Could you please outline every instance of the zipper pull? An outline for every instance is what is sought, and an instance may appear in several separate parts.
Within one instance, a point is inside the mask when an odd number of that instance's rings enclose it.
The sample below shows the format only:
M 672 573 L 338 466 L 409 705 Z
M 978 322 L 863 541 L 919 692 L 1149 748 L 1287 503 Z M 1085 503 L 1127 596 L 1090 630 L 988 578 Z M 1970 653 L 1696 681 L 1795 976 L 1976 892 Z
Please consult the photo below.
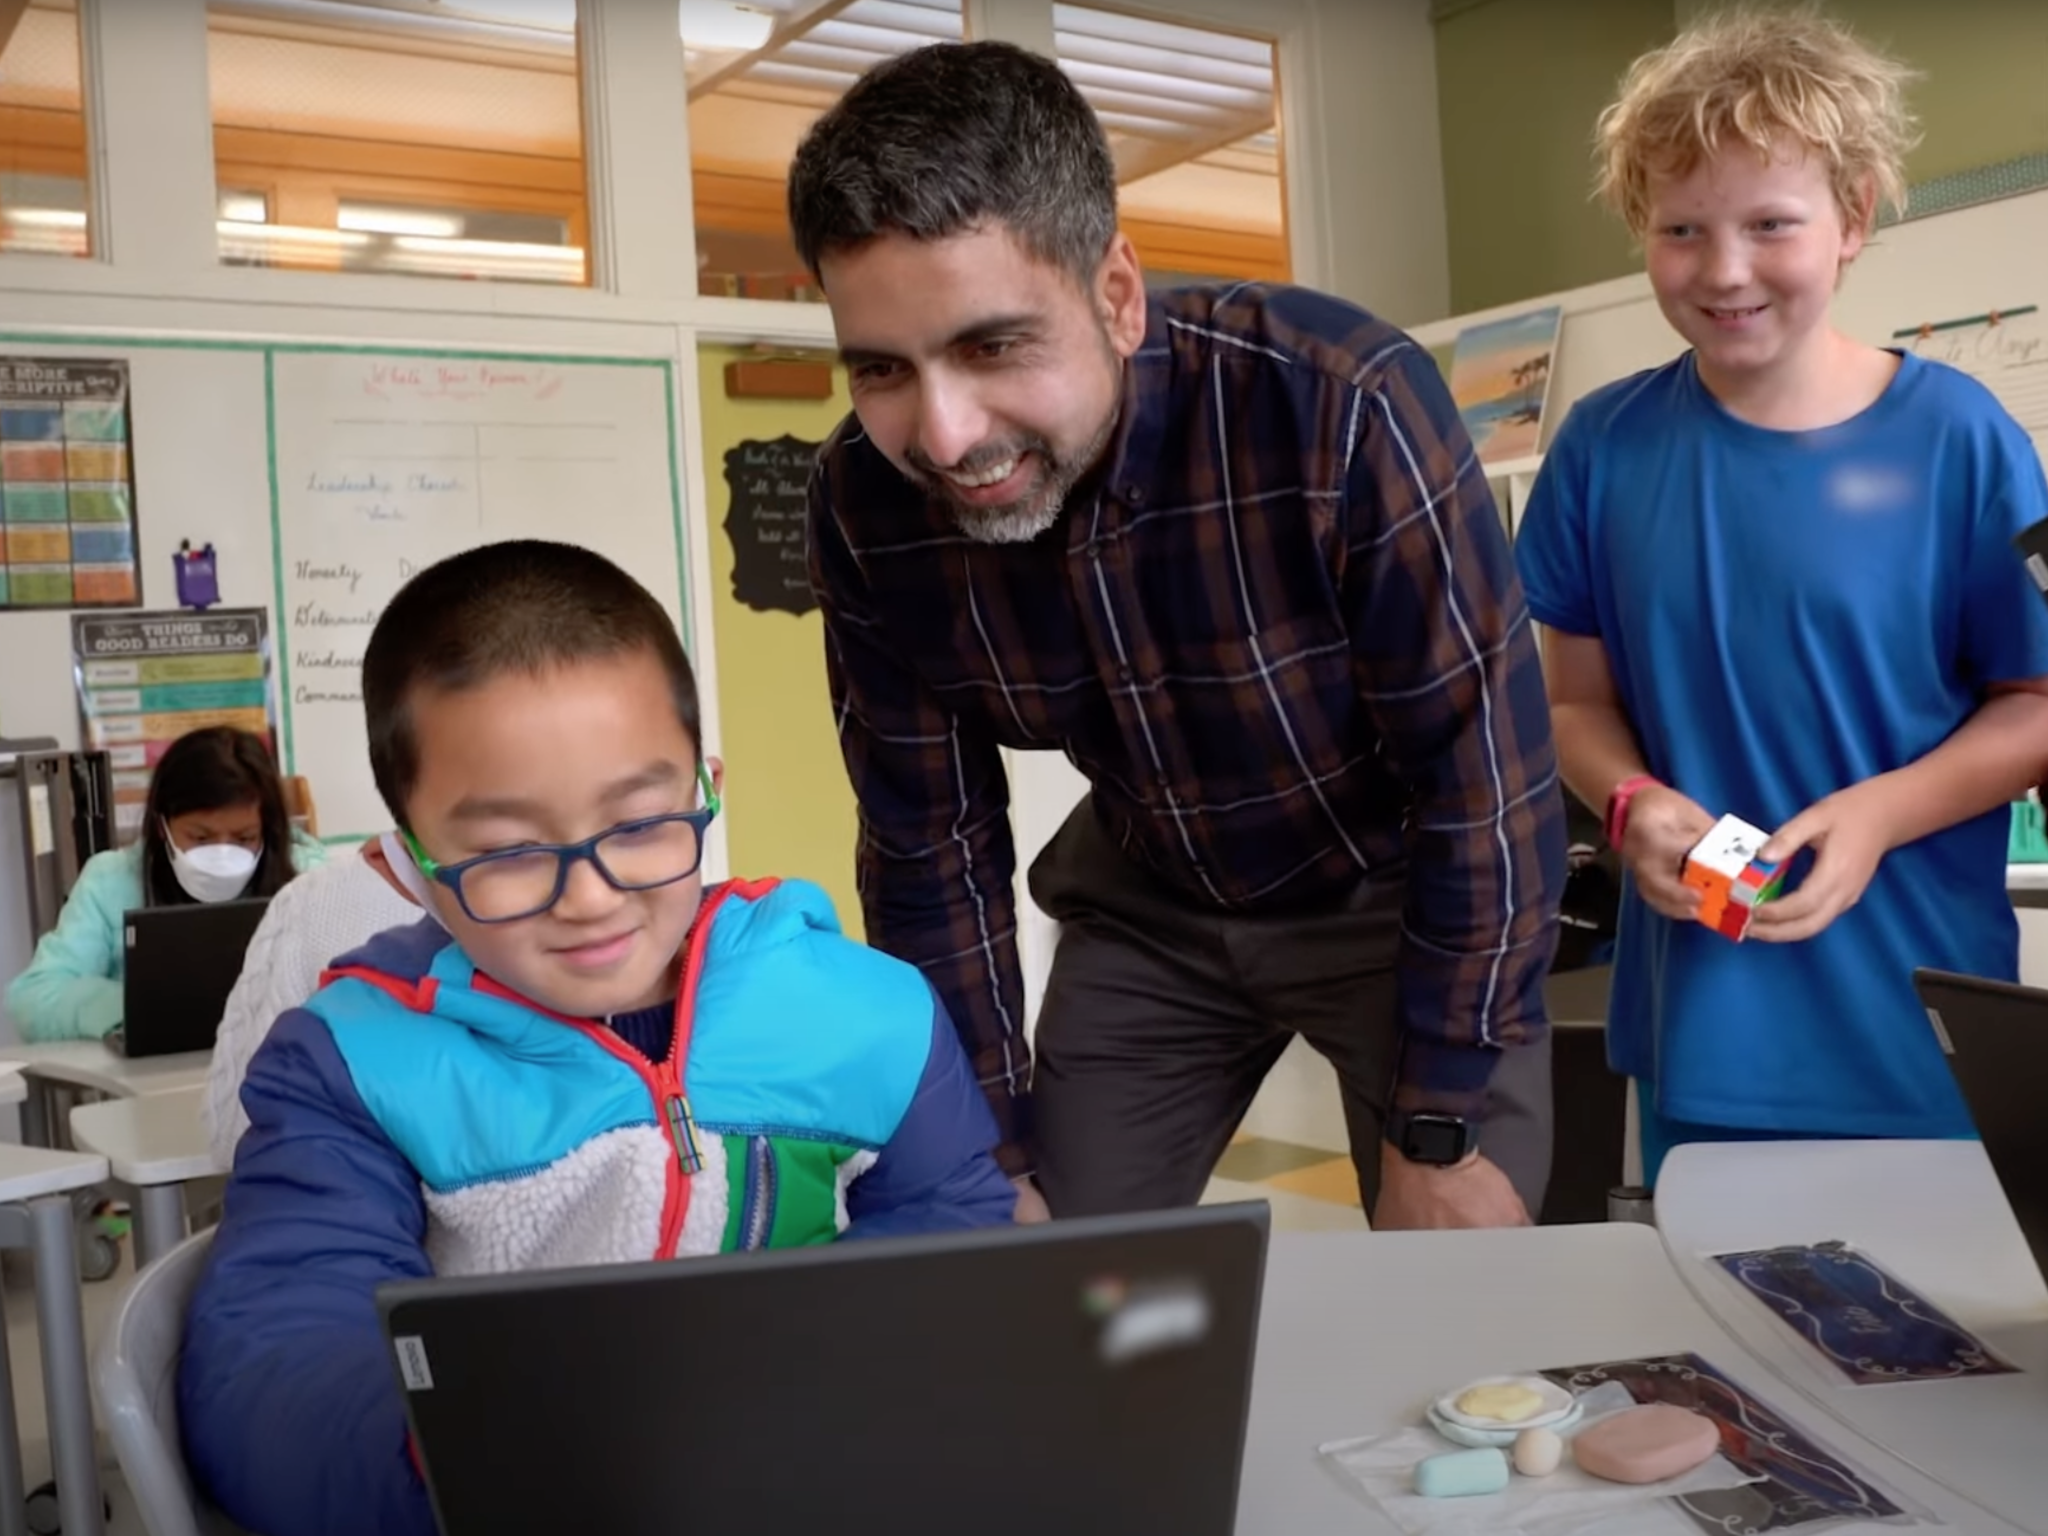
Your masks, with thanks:
M 676 1094 L 668 1097 L 664 1106 L 669 1130 L 680 1165 L 686 1174 L 693 1175 L 701 1171 L 703 1162 L 697 1141 L 696 1129 L 686 1097 Z

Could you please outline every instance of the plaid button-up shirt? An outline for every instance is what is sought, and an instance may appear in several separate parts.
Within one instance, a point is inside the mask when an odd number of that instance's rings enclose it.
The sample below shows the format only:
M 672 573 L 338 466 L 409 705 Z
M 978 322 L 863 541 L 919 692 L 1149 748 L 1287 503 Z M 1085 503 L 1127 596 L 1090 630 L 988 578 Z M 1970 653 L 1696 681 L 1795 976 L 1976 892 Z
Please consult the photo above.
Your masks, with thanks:
M 849 417 L 822 451 L 812 485 L 811 554 L 842 746 L 861 811 L 857 869 L 870 942 L 921 967 L 947 1006 L 1004 1130 L 1006 1166 L 1026 1168 L 1028 1066 L 1015 935 L 1014 855 L 1000 748 L 1064 750 L 1091 782 L 1096 805 L 1126 852 L 1191 903 L 1223 910 L 1290 910 L 1335 903 L 1364 879 L 1406 880 L 1406 914 L 1398 970 L 1401 1107 L 1480 1115 L 1498 1047 L 1537 1034 L 1565 867 L 1563 808 L 1536 648 L 1504 532 L 1468 437 L 1432 360 L 1403 334 L 1346 303 L 1301 289 L 1243 286 L 1154 295 L 1144 345 L 1126 366 L 1119 424 L 1101 470 L 1076 490 L 1056 528 L 1027 545 L 980 545 L 958 533 L 946 509 L 903 479 Z

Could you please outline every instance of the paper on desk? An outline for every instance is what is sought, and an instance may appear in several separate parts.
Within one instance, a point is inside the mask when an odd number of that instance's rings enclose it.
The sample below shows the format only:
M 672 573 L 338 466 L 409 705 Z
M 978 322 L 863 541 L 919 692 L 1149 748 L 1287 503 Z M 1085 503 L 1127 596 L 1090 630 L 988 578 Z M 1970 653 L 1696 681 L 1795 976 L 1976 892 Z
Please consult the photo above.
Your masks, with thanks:
M 1414 1494 L 1414 1469 L 1422 1459 L 1458 1449 L 1432 1430 L 1417 1425 L 1388 1434 L 1325 1444 L 1318 1449 L 1410 1536 L 1594 1536 L 1613 1518 L 1627 1516 L 1630 1533 L 1647 1531 L 1658 1512 L 1668 1515 L 1672 1536 L 1698 1536 L 1699 1527 L 1673 1505 L 1659 1503 L 1678 1496 L 1738 1488 L 1756 1480 L 1718 1454 L 1683 1477 L 1649 1485 L 1623 1485 L 1592 1477 L 1567 1460 L 1547 1478 L 1512 1476 L 1508 1488 L 1497 1494 L 1433 1500 Z M 1633 1396 L 1620 1384 L 1610 1383 L 1580 1395 L 1586 1423 L 1636 1405 Z

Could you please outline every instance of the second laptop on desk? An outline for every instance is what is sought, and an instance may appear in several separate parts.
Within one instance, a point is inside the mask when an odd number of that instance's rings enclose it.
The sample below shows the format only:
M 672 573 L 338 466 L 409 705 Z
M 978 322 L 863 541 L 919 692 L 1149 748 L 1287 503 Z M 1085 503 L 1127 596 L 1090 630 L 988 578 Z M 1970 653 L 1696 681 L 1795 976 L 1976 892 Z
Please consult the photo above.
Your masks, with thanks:
M 124 1025 L 106 1037 L 108 1046 L 132 1059 L 212 1049 L 230 991 L 241 972 L 247 947 L 269 904 L 267 898 L 134 909 L 124 916 L 125 978 Z

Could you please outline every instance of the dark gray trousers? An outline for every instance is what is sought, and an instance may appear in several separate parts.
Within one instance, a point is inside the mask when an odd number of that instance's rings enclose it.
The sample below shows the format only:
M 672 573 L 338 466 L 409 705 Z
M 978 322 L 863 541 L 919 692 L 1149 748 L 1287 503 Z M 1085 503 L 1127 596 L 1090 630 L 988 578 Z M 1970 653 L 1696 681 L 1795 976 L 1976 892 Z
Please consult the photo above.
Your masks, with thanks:
M 1067 1217 L 1194 1204 L 1267 1073 L 1297 1032 L 1335 1067 L 1363 1206 L 1369 1214 L 1378 1196 L 1380 1148 L 1397 1050 L 1396 960 L 1405 894 L 1403 886 L 1363 882 L 1333 910 L 1267 916 L 1203 910 L 1168 889 L 1117 849 L 1085 798 L 1031 868 L 1033 899 L 1063 927 L 1036 1029 L 1033 1089 L 1038 1183 L 1054 1215 Z M 1539 1215 L 1550 1169 L 1553 1120 L 1548 1036 L 1538 1044 L 1507 1050 L 1495 1075 L 1481 1149 L 1508 1174 L 1533 1216 Z

